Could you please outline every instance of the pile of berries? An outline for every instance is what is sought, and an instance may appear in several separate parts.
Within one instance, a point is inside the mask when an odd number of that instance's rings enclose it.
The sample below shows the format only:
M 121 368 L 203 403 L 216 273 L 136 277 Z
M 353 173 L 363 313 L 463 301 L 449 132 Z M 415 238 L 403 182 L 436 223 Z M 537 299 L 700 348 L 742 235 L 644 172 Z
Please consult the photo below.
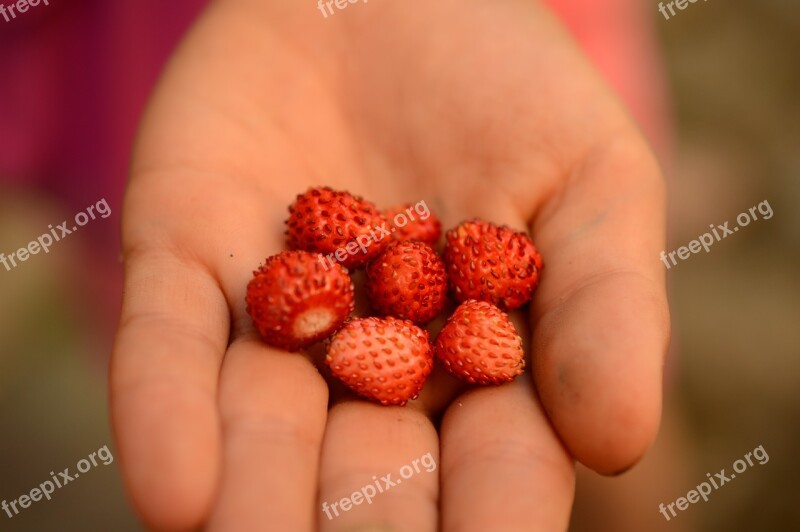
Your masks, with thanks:
M 326 363 L 334 375 L 359 395 L 385 405 L 403 405 L 416 398 L 433 367 L 435 356 L 454 376 L 475 384 L 503 384 L 522 374 L 525 364 L 521 339 L 506 312 L 527 303 L 539 281 L 542 260 L 529 237 L 524 233 L 477 219 L 464 222 L 446 233 L 443 257 L 433 250 L 441 236 L 441 224 L 431 212 L 424 220 L 412 217 L 414 206 L 405 205 L 382 212 L 359 196 L 325 187 L 311 189 L 299 196 L 289 209 L 287 239 L 290 249 L 269 258 L 255 273 L 247 288 L 247 311 L 266 343 L 290 351 L 298 351 L 329 338 Z M 354 286 L 347 268 L 366 268 L 366 296 L 376 317 L 350 317 L 354 310 Z M 424 326 L 443 312 L 449 291 L 459 304 L 432 344 Z M 406 220 L 404 226 L 387 230 L 390 218 Z M 399 218 L 400 213 L 408 213 L 411 217 Z

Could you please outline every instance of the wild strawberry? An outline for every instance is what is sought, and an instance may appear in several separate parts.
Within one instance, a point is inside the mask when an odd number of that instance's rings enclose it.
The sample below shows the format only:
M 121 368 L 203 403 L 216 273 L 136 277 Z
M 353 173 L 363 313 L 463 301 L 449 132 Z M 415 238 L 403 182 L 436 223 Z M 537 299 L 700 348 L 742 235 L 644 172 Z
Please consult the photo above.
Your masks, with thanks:
M 444 258 L 455 298 L 461 302 L 472 299 L 490 302 L 504 309 L 515 309 L 527 302 L 539 281 L 540 271 L 543 266 L 542 260 L 530 238 L 524 233 L 515 231 L 510 228 L 475 219 L 464 223 L 446 233 Z
M 525 365 L 522 341 L 513 324 L 505 313 L 491 303 L 469 300 L 460 305 L 446 323 L 436 340 L 435 353 L 450 373 L 470 383 L 485 384 L 500 384 L 511 381 L 518 375 L 522 374 Z
M 386 220 L 372 203 L 346 192 L 334 190 L 328 187 L 310 189 L 303 194 L 298 195 L 296 200 L 289 208 L 290 215 L 287 221 L 288 246 L 293 249 L 322 253 L 330 263 L 337 261 L 349 268 L 360 267 L 383 251 L 391 238 L 383 238 L 390 235 Z
M 385 217 L 393 227 L 392 237 L 393 241 L 417 240 L 425 243 L 433 247 L 437 244 L 441 235 L 441 224 L 437 217 L 428 209 L 424 202 L 417 203 L 426 207 L 421 215 L 414 204 L 404 204 L 384 211 Z
M 247 311 L 266 343 L 291 351 L 301 350 L 331 335 L 342 325 L 354 308 L 354 287 L 346 269 L 336 263 L 329 270 L 323 267 L 321 255 L 302 251 L 285 251 L 267 259 L 264 265 L 254 272 L 254 276 L 248 284 L 246 297 Z
M 441 313 L 446 300 L 447 278 L 443 261 L 427 244 L 416 241 L 392 242 L 384 252 L 367 266 L 367 296 L 372 308 L 382 315 L 389 315 L 419 324 L 425 324 Z
M 428 333 L 406 320 L 399 320 L 391 317 L 383 318 L 371 317 L 351 320 L 332 338 L 325 360 L 333 374 L 357 394 L 385 405 L 405 405 L 407 401 L 417 397 L 433 366 L 433 351 L 429 341 Z

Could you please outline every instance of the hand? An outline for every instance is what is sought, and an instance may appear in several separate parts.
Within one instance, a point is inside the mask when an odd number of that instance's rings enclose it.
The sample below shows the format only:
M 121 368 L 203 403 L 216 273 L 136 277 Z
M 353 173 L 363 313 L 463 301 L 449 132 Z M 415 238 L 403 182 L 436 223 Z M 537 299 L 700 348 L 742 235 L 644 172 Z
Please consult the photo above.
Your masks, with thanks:
M 308 2 L 229 0 L 212 3 L 172 58 L 145 116 L 135 150 L 123 218 L 125 302 L 111 370 L 112 414 L 125 481 L 139 515 L 153 528 L 180 529 L 205 524 L 212 530 L 331 530 L 357 525 L 390 525 L 399 530 L 524 530 L 566 530 L 574 488 L 573 458 L 606 475 L 621 472 L 636 462 L 654 439 L 660 416 L 661 368 L 670 329 L 661 263 L 664 187 L 654 158 L 628 117 L 545 8 L 532 1 L 431 0 L 413 4 L 396 0 L 353 4 L 325 18 Z M 328 387 L 310 357 L 278 351 L 261 342 L 244 310 L 244 289 L 254 267 L 283 248 L 287 206 L 308 186 L 325 184 L 363 195 L 382 207 L 424 199 L 448 228 L 472 215 L 529 230 L 546 263 L 543 278 L 530 306 L 532 374 L 502 387 L 474 389 L 456 397 L 451 381 L 436 376 L 413 407 L 389 408 L 362 401 L 343 401 L 328 410 Z M 439 475 L 423 473 L 330 521 L 319 507 L 340 499 L 429 452 L 436 458 Z

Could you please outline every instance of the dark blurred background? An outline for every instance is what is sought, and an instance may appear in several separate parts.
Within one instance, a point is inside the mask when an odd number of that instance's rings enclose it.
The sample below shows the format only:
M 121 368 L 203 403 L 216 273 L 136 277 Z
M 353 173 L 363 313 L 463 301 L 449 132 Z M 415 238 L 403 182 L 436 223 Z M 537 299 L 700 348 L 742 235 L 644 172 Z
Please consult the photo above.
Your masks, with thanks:
M 800 3 L 782 0 L 718 2 L 711 0 L 692 4 L 666 21 L 653 5 L 654 18 L 663 47 L 673 105 L 676 136 L 673 159 L 667 170 L 670 189 L 668 251 L 674 250 L 728 220 L 732 229 L 738 214 L 767 199 L 775 214 L 771 219 L 758 221 L 671 268 L 669 277 L 674 339 L 668 365 L 665 419 L 656 447 L 638 467 L 621 479 L 602 479 L 587 473 L 583 490 L 579 484 L 574 531 L 612 530 L 797 531 L 800 527 L 800 260 Z M 672 502 L 724 467 L 731 474 L 733 462 L 760 445 L 768 452 L 769 462 L 751 467 L 722 488 L 667 522 L 658 512 L 658 504 Z M 598 522 L 613 523 L 609 528 L 598 527 Z
M 667 367 L 664 427 L 653 451 L 630 473 L 611 480 L 580 470 L 573 531 L 604 531 L 785 531 L 800 530 L 800 422 L 800 103 L 800 4 L 791 1 L 697 2 L 667 21 L 657 12 L 657 2 L 646 8 L 664 51 L 675 129 L 674 153 L 664 161 L 670 185 L 669 252 L 707 231 L 766 199 L 775 213 L 672 268 L 669 273 L 674 330 L 672 352 Z M 106 444 L 114 453 L 106 403 L 106 368 L 120 297 L 118 223 L 129 147 L 141 109 L 165 59 L 204 2 L 50 1 L 9 22 L 0 19 L 0 252 L 9 254 L 104 197 L 113 212 L 109 218 L 96 220 L 10 272 L 0 267 L 0 500 L 13 500 L 51 477 Z M 0 511 L 0 530 L 136 530 L 140 529 L 124 497 L 116 463 L 101 465 L 11 519 Z M 770 462 L 756 466 L 668 522 L 658 512 L 658 504 L 673 502 L 702 481 L 762 444 Z

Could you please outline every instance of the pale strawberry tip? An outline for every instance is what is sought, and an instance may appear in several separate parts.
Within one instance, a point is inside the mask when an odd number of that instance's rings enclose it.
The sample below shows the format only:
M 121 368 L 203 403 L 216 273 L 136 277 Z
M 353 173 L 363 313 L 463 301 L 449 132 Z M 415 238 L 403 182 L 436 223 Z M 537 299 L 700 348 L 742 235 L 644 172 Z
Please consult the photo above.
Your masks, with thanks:
M 334 325 L 336 318 L 331 310 L 324 308 L 315 308 L 302 313 L 295 319 L 294 332 L 295 336 L 299 338 L 311 338 L 323 333 Z
M 302 350 L 332 335 L 345 321 L 354 308 L 354 289 L 346 269 L 339 264 L 325 271 L 320 264 L 318 254 L 301 251 L 285 251 L 271 257 L 256 271 L 248 286 L 246 295 L 247 311 L 265 342 L 270 345 L 291 351 Z

